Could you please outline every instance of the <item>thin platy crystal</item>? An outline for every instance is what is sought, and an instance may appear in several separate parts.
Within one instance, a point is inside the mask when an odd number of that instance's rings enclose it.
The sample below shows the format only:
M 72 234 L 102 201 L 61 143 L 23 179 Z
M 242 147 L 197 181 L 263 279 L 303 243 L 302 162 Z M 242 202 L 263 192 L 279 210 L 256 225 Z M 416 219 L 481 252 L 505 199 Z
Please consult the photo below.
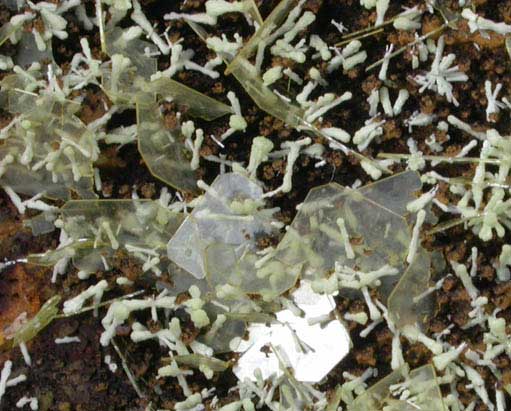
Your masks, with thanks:
M 444 411 L 446 410 L 436 376 L 435 370 L 432 365 L 426 365 L 409 372 L 408 367 L 405 365 L 382 379 L 372 386 L 360 396 L 356 398 L 350 409 L 352 411 L 365 411 L 369 410 L 380 411 L 411 411 L 417 409 L 431 411 Z M 403 388 L 409 390 L 410 395 L 406 399 L 400 400 L 399 384 L 403 384 Z
M 304 276 L 312 280 L 326 278 L 333 270 L 336 263 L 366 272 L 379 269 L 386 264 L 395 268 L 402 274 L 404 270 L 404 261 L 411 238 L 408 224 L 401 214 L 420 184 L 417 174 L 404 173 L 393 176 L 357 190 L 342 187 L 334 183 L 314 188 L 310 191 L 278 247 L 277 259 L 290 266 L 302 263 L 305 271 Z M 381 291 L 386 298 L 399 280 L 399 276 L 387 276 L 382 279 Z M 342 218 L 354 254 L 353 259 L 348 255 L 339 223 Z M 399 185 L 401 189 L 398 191 L 387 188 Z M 394 196 L 388 195 L 395 192 Z
M 234 373 L 240 380 L 249 379 L 254 380 L 256 368 L 260 370 L 264 379 L 269 378 L 272 374 L 280 375 L 284 374 L 277 353 L 272 351 L 266 352 L 263 348 L 271 345 L 278 348 L 292 369 L 291 372 L 298 381 L 315 383 L 321 381 L 349 352 L 351 343 L 348 332 L 340 321 L 334 318 L 327 318 L 323 323 L 310 323 L 313 319 L 329 315 L 336 308 L 332 297 L 315 293 L 308 282 L 303 281 L 298 289 L 291 293 L 291 297 L 296 306 L 304 312 L 303 317 L 297 315 L 288 309 L 276 312 L 277 322 L 271 325 L 259 324 L 251 324 L 248 329 L 249 339 L 241 343 L 237 350 L 243 353 L 233 369 Z
M 258 213 L 250 215 L 237 208 L 257 206 L 261 202 L 263 194 L 262 188 L 241 174 L 233 173 L 227 173 L 218 176 L 212 184 L 210 189 L 168 244 L 167 249 L 168 257 L 197 278 L 204 278 L 206 274 L 204 263 L 206 249 L 213 244 L 224 244 L 237 247 L 243 244 L 254 247 L 257 234 L 271 231 L 270 220 L 266 214 Z M 235 204 L 241 206 L 236 208 Z
M 185 139 L 179 128 L 173 129 L 168 129 L 165 125 L 162 115 L 157 104 L 153 104 L 148 106 L 139 104 L 137 108 L 138 149 L 151 173 L 156 177 L 178 190 L 193 192 L 197 192 L 197 176 L 196 171 L 192 170 L 190 163 L 191 153 L 186 148 L 184 142 Z
M 77 200 L 67 202 L 60 210 L 61 225 L 69 239 L 66 246 L 55 250 L 51 250 L 43 254 L 33 255 L 28 258 L 31 262 L 41 264 L 53 264 L 66 256 L 72 258 L 75 266 L 84 273 L 92 273 L 99 269 L 108 269 L 108 262 L 117 250 L 123 250 L 136 256 L 145 262 L 144 258 L 155 257 L 159 258 L 165 254 L 166 243 L 176 230 L 183 219 L 180 214 L 172 212 L 155 201 L 147 200 Z
M 397 328 L 401 328 L 407 325 L 421 325 L 425 324 L 427 317 L 433 312 L 433 294 L 424 295 L 430 285 L 430 267 L 431 259 L 428 252 L 421 247 L 414 260 L 406 270 L 392 291 L 388 299 L 388 310 L 392 320 Z
M 45 302 L 36 315 L 25 323 L 21 325 L 14 335 L 5 337 L 7 342 L 12 342 L 12 346 L 16 346 L 29 341 L 41 332 L 44 328 L 50 324 L 57 315 L 59 311 L 58 305 L 61 299 L 59 295 L 55 295 Z
M 9 187 L 16 193 L 32 196 L 42 193 L 48 198 L 69 199 L 73 192 L 84 198 L 93 198 L 93 162 L 97 157 L 95 136 L 79 119 L 75 114 L 79 108 L 79 104 L 69 100 L 60 100 L 49 94 L 33 94 L 33 85 L 20 75 L 9 75 L 2 80 L 2 107 L 17 116 L 10 128 L 6 129 L 3 143 L 0 147 L 0 159 L 11 159 L 0 178 L 0 183 Z

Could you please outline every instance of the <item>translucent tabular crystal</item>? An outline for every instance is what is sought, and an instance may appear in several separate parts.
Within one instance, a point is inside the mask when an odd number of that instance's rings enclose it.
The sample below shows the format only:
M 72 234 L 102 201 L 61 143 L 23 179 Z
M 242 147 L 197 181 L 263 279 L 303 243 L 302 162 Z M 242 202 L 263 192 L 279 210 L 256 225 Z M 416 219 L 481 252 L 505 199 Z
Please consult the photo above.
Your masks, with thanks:
M 75 266 L 85 273 L 92 273 L 98 270 L 108 270 L 107 262 L 118 249 L 122 249 L 145 261 L 149 258 L 159 258 L 165 254 L 166 244 L 183 220 L 182 215 L 172 212 L 156 201 L 148 200 L 77 200 L 68 202 L 60 209 L 60 216 L 62 227 L 68 237 L 68 242 L 67 246 L 41 254 L 28 256 L 30 262 L 47 265 L 53 264 L 65 256 L 72 257 Z
M 0 147 L 0 159 L 11 159 L 0 177 L 0 184 L 9 186 L 17 193 L 31 196 L 42 193 L 49 198 L 69 199 L 73 192 L 84 198 L 95 198 L 92 188 L 93 178 L 93 162 L 97 159 L 98 151 L 94 133 L 89 130 L 75 114 L 80 107 L 79 103 L 67 100 L 61 101 L 53 96 L 44 94 L 38 95 L 32 92 L 34 85 L 22 76 L 14 74 L 4 77 L 1 83 L 0 106 L 17 117 L 10 126 L 1 131 L 3 143 Z
M 433 299 L 433 294 L 423 295 L 430 286 L 430 262 L 431 258 L 428 252 L 420 248 L 414 260 L 407 269 L 391 293 L 388 299 L 388 310 L 392 320 L 397 328 L 401 328 L 407 325 L 424 324 L 426 318 L 432 311 L 434 302 Z
M 125 31 L 118 27 L 115 27 L 105 33 L 107 53 L 110 57 L 117 53 L 129 58 L 131 62 L 136 69 L 137 75 L 147 79 L 157 71 L 157 59 L 154 57 L 148 57 L 155 54 L 157 50 L 156 46 L 150 42 L 142 40 L 138 38 L 130 38 L 127 36 Z
M 413 194 L 420 186 L 418 173 L 405 172 L 364 187 L 358 190 L 343 187 L 335 183 L 313 188 L 307 196 L 298 213 L 278 247 L 277 259 L 290 266 L 304 264 L 304 277 L 315 280 L 327 277 L 333 270 L 336 263 L 365 272 L 376 270 L 387 264 L 403 272 L 405 259 L 411 238 L 409 227 L 404 216 L 406 204 L 413 198 Z M 383 277 L 380 292 L 387 298 L 399 279 L 400 275 Z M 354 255 L 347 253 L 345 240 L 342 231 L 343 224 Z
M 178 190 L 193 192 L 197 191 L 196 185 L 197 179 L 197 173 L 191 168 L 190 164 L 191 152 L 185 148 L 184 139 L 179 128 L 173 129 L 166 128 L 162 115 L 157 104 L 153 103 L 152 105 L 137 105 L 137 113 L 138 149 L 151 173 L 156 177 Z
M 248 206 L 261 202 L 263 192 L 261 188 L 246 177 L 236 173 L 227 173 L 218 176 L 213 183 L 201 202 L 177 231 L 168 244 L 167 253 L 170 259 L 199 279 L 204 278 L 206 274 L 205 267 L 205 256 L 207 247 L 216 243 L 234 246 L 244 245 L 250 247 L 255 245 L 256 235 L 270 231 L 268 213 L 257 213 L 245 214 L 238 209 L 244 204 Z M 240 205 L 237 209 L 234 204 Z
M 301 271 L 302 265 L 299 264 L 291 266 L 274 259 L 270 259 L 260 265 L 256 264 L 261 257 L 243 248 L 237 252 L 236 247 L 223 244 L 213 244 L 206 249 L 206 269 L 208 276 L 208 281 L 213 288 L 225 284 L 229 284 L 248 294 L 262 295 L 266 302 L 276 297 L 293 287 Z
M 23 324 L 18 328 L 14 330 L 14 334 L 10 335 L 6 329 L 5 338 L 8 344 L 12 343 L 12 347 L 18 346 L 19 344 L 28 342 L 41 332 L 44 328 L 50 324 L 59 312 L 58 305 L 61 299 L 59 295 L 55 295 L 45 302 L 41 308 L 35 316 Z
M 293 301 L 304 313 L 303 317 L 298 316 L 289 310 L 284 310 L 276 313 L 278 322 L 270 325 L 258 324 L 249 325 L 249 339 L 240 344 L 237 351 L 244 352 L 233 369 L 236 376 L 242 381 L 246 378 L 255 380 L 254 371 L 259 368 L 264 379 L 273 374 L 283 375 L 282 367 L 291 367 L 294 376 L 297 380 L 312 383 L 320 381 L 348 354 L 351 344 L 348 332 L 339 320 L 326 318 L 324 323 L 309 324 L 309 321 L 328 315 L 334 310 L 335 305 L 331 297 L 314 293 L 308 282 L 304 281 L 292 294 Z M 286 364 L 282 364 L 272 347 L 278 350 L 281 357 L 285 358 Z
M 192 192 L 197 192 L 197 172 L 191 168 L 190 161 L 192 154 L 185 144 L 185 139 L 179 124 L 170 130 L 166 125 L 158 103 L 163 100 L 171 101 L 185 109 L 187 115 L 204 119 L 210 121 L 233 112 L 230 107 L 171 79 L 161 78 L 150 82 L 138 82 L 139 89 L 137 97 L 137 115 L 138 149 L 146 164 L 153 175 L 178 190 Z
M 186 114 L 195 117 L 201 118 L 207 121 L 211 121 L 229 114 L 233 114 L 233 109 L 229 106 L 223 103 L 169 78 L 159 78 L 144 84 L 144 91 L 160 97 L 160 99 L 169 99 L 180 107 L 183 107 Z
M 445 407 L 436 377 L 435 371 L 433 365 L 426 365 L 410 372 L 408 377 L 408 367 L 404 366 L 382 379 L 372 386 L 355 400 L 353 404 L 349 407 L 349 411 L 379 411 L 383 410 L 390 411 L 410 411 L 414 410 L 437 411 L 445 411 Z M 409 391 L 407 398 L 402 400 L 399 399 L 402 393 L 405 389 Z

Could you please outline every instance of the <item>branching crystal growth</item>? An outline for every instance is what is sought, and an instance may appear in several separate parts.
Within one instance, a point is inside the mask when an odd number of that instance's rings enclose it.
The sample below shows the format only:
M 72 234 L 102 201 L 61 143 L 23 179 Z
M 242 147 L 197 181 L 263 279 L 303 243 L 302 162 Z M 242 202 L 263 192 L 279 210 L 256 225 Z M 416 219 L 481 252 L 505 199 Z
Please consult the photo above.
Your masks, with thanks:
M 465 8 L 461 13 L 462 17 L 468 21 L 469 28 L 472 33 L 476 31 L 486 32 L 490 31 L 494 32 L 498 34 L 505 35 L 511 33 L 511 26 L 503 22 L 497 23 L 489 19 L 484 18 L 475 13 L 469 8 Z
M 431 66 L 431 70 L 425 74 L 416 76 L 415 80 L 421 87 L 419 92 L 423 93 L 426 89 L 430 89 L 436 92 L 441 96 L 445 96 L 448 102 L 453 102 L 457 107 L 459 103 L 453 95 L 453 82 L 464 82 L 468 80 L 468 76 L 460 70 L 457 65 L 452 66 L 456 57 L 453 53 L 443 56 L 445 44 L 444 36 L 441 36 L 438 41 L 433 62 Z
M 66 30 L 67 24 L 66 19 L 62 17 L 62 14 L 81 3 L 77 0 L 69 0 L 63 2 L 58 6 L 49 2 L 40 2 L 35 4 L 28 0 L 28 4 L 32 10 L 39 12 L 40 15 L 44 24 L 44 30 L 41 34 L 36 28 L 32 29 L 32 33 L 34 37 L 37 47 L 41 51 L 46 50 L 48 43 L 52 38 L 54 36 L 61 40 L 68 39 L 68 34 Z
M 168 77 L 172 78 L 178 71 L 187 70 L 197 71 L 214 79 L 219 77 L 219 73 L 212 69 L 221 63 L 221 59 L 214 59 L 209 61 L 203 66 L 202 66 L 190 60 L 196 55 L 193 49 L 184 49 L 182 45 L 178 42 L 171 45 L 170 50 L 171 51 L 170 64 L 169 68 L 158 73 L 153 76 L 153 79 L 164 77 Z
M 463 216 L 469 219 L 468 226 L 473 226 L 475 231 L 483 241 L 487 241 L 491 240 L 494 230 L 498 237 L 503 237 L 505 233 L 505 227 L 511 227 L 511 199 L 504 200 L 505 194 L 504 189 L 496 188 L 493 192 L 483 211 L 479 212 L 473 208 L 465 207 L 460 207 Z

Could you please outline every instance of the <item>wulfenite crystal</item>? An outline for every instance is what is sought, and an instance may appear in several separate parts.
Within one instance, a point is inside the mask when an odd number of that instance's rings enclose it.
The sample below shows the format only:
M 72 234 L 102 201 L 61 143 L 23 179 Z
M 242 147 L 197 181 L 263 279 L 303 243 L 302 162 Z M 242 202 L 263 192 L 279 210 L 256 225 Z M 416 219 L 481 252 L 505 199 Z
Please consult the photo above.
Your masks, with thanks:
M 76 200 L 67 202 L 60 210 L 60 227 L 66 234 L 65 243 L 55 250 L 51 250 L 43 254 L 29 256 L 29 261 L 40 264 L 49 265 L 53 264 L 65 257 L 72 258 L 74 265 L 85 275 L 101 270 L 108 270 L 110 260 L 117 250 L 123 250 L 132 255 L 139 260 L 149 269 L 159 270 L 160 257 L 165 254 L 165 247 L 167 242 L 182 221 L 182 215 L 170 211 L 155 201 L 147 200 Z
M 436 377 L 435 371 L 432 365 L 427 365 L 416 369 L 408 373 L 408 367 L 405 365 L 379 381 L 356 399 L 353 404 L 349 407 L 349 411 L 407 411 L 416 410 L 439 411 L 445 411 L 445 407 L 443 401 Z M 405 399 L 400 399 L 402 394 L 406 389 L 409 393 Z
M 237 377 L 242 381 L 246 378 L 255 380 L 254 372 L 260 368 L 264 380 L 273 374 L 282 375 L 283 371 L 277 355 L 270 349 L 270 344 L 278 348 L 280 354 L 285 357 L 286 365 L 292 368 L 292 372 L 297 380 L 312 383 L 321 381 L 330 371 L 349 351 L 351 343 L 348 333 L 343 324 L 334 317 L 329 318 L 335 308 L 335 304 L 332 297 L 313 292 L 309 283 L 304 281 L 299 288 L 292 293 L 292 301 L 303 311 L 304 316 L 298 316 L 288 309 L 276 312 L 277 322 L 268 326 L 263 324 L 253 324 L 248 328 L 249 334 L 249 339 L 241 344 L 237 349 L 243 353 L 233 370 Z
M 205 260 L 207 248 L 213 244 L 223 244 L 236 247 L 244 246 L 254 249 L 257 235 L 270 232 L 271 210 L 258 210 L 263 206 L 262 199 L 263 192 L 261 187 L 242 175 L 235 173 L 226 173 L 217 177 L 200 203 L 177 231 L 167 245 L 167 254 L 170 259 L 199 279 L 206 277 Z
M 336 264 L 367 272 L 377 270 L 386 265 L 396 268 L 402 274 L 405 268 L 405 260 L 411 236 L 409 227 L 405 218 L 406 204 L 413 198 L 413 194 L 420 186 L 419 174 L 412 172 L 405 172 L 355 190 L 332 183 L 311 189 L 277 249 L 276 259 L 290 266 L 304 264 L 304 278 L 315 280 L 325 278 L 332 272 Z M 399 280 L 401 275 L 382 277 L 380 290 L 386 298 Z

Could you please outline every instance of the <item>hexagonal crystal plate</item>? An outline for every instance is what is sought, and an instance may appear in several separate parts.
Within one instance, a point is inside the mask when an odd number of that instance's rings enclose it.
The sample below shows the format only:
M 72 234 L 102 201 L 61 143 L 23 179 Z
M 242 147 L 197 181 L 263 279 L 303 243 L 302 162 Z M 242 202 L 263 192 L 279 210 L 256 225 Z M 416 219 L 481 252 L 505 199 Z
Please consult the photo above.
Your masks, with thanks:
M 230 207 L 231 202 L 237 200 L 241 201 L 248 200 L 261 200 L 263 192 L 259 186 L 241 174 L 233 173 L 226 173 L 218 176 L 212 184 L 210 189 L 201 202 L 187 218 L 168 243 L 167 250 L 168 257 L 178 265 L 189 272 L 198 279 L 205 278 L 204 258 L 206 249 L 209 245 L 217 243 L 237 246 L 241 244 L 255 244 L 255 233 L 267 231 L 266 222 L 253 216 L 241 215 L 234 212 Z
M 297 316 L 290 310 L 284 310 L 277 313 L 278 323 L 268 325 L 254 324 L 249 327 L 249 340 L 241 343 L 237 350 L 243 353 L 233 370 L 236 376 L 242 381 L 246 378 L 255 380 L 254 373 L 258 367 L 264 379 L 269 378 L 272 374 L 283 375 L 282 367 L 291 367 L 295 378 L 300 381 L 315 383 L 320 381 L 348 354 L 351 344 L 348 332 L 340 321 L 335 319 L 317 322 L 313 321 L 330 315 L 334 309 L 334 301 L 330 296 L 320 295 L 312 291 L 310 284 L 303 280 L 300 287 L 291 294 L 294 302 L 303 312 L 304 316 Z M 280 361 L 273 348 L 277 349 L 281 357 Z

